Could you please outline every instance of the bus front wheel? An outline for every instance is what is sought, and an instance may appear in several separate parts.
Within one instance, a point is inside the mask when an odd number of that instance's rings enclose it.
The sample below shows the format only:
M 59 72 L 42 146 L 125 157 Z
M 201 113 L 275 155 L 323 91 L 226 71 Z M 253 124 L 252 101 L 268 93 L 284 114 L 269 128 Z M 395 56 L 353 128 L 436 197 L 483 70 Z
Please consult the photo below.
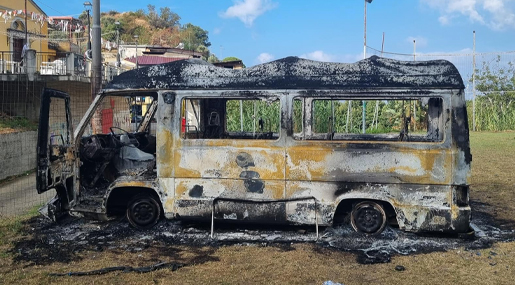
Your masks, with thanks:
M 129 222 L 133 227 L 140 229 L 147 229 L 153 227 L 157 223 L 159 219 L 161 214 L 161 210 L 160 206 L 158 202 L 155 198 L 150 195 L 142 194 L 143 195 L 138 195 L 129 202 L 128 205 L 126 215 Z
M 351 224 L 355 231 L 371 235 L 375 235 L 381 233 L 384 229 L 386 225 L 386 215 L 384 210 L 382 206 L 376 202 L 370 201 L 365 201 L 355 204 L 351 213 Z

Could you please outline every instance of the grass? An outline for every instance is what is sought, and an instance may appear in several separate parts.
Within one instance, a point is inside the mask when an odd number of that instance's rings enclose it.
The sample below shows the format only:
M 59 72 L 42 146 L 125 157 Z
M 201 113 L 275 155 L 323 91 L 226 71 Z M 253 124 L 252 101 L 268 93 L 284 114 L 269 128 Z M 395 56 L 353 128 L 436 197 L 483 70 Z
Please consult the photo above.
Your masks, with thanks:
M 161 248 L 152 247 L 137 253 L 113 250 L 100 252 L 90 251 L 79 253 L 84 258 L 67 264 L 55 263 L 45 266 L 13 263 L 10 253 L 0 257 L 0 283 L 47 284 L 212 284 L 321 284 L 325 281 L 330 280 L 347 284 L 512 284 L 515 273 L 515 242 L 495 243 L 491 248 L 481 250 L 467 251 L 462 248 L 443 252 L 393 257 L 391 263 L 368 265 L 361 265 L 355 262 L 355 256 L 349 253 L 329 250 L 310 244 L 302 244 L 292 245 L 292 250 L 278 247 L 244 246 L 226 246 L 218 248 L 169 245 L 165 251 Z M 502 132 L 498 133 L 471 133 L 471 145 L 473 156 L 471 199 L 491 204 L 493 214 L 509 223 L 515 222 L 515 166 L 515 132 Z M 143 274 L 115 272 L 99 276 L 69 277 L 49 277 L 47 273 L 56 272 L 84 271 L 113 266 L 145 266 L 156 263 L 158 260 L 192 264 L 175 272 L 165 269 Z M 10 221 L 0 220 L 0 239 L 4 243 L 0 246 L 1 252 L 5 252 L 23 231 L 23 221 L 35 213 L 34 211 L 25 217 Z M 395 265 L 404 265 L 406 271 L 395 271 Z M 198 262 L 200 256 L 204 261 Z
M 14 240 L 19 237 L 23 229 L 26 225 L 24 222 L 37 215 L 38 215 L 38 209 L 42 206 L 41 205 L 35 206 L 25 214 L 21 216 L 13 217 L 8 217 L 0 218 L 0 260 L 5 259 L 13 257 L 9 252 L 9 248 L 10 249 Z M 1 266 L 3 262 L 0 262 Z
M 0 113 L 0 134 L 7 133 L 23 131 L 33 131 L 37 130 L 38 127 L 37 122 L 34 122 L 22 117 L 11 117 Z
M 471 198 L 489 204 L 494 207 L 498 218 L 510 221 L 514 226 L 515 202 L 515 132 L 491 132 L 487 133 L 471 133 L 471 148 L 473 156 L 471 186 L 472 184 Z

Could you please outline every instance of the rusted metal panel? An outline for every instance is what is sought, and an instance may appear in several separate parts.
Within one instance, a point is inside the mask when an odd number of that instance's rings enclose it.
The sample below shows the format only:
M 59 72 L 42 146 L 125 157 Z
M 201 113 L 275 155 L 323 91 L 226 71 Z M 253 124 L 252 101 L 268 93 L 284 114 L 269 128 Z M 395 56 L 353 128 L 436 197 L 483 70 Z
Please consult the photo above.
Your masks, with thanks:
M 312 196 L 330 211 L 320 212 L 320 225 L 332 225 L 334 211 L 340 202 L 346 200 L 366 200 L 383 201 L 392 205 L 396 212 L 396 218 L 400 228 L 407 231 L 420 232 L 438 231 L 443 232 L 458 232 L 466 231 L 470 217 L 470 206 L 466 205 L 457 206 L 454 196 L 457 187 L 445 185 L 399 184 L 360 183 L 344 182 L 323 182 L 301 181 L 289 181 L 286 185 L 286 198 L 291 198 L 307 196 Z M 300 215 L 308 216 L 311 214 L 300 212 Z
M 215 207 L 222 207 L 230 220 L 265 221 L 266 212 L 262 212 L 263 217 L 259 217 L 254 214 L 253 215 L 245 214 L 245 201 L 261 201 L 273 208 L 278 205 L 270 206 L 270 202 L 282 200 L 284 193 L 284 180 L 261 180 L 251 179 L 247 180 L 225 179 L 183 179 L 175 178 L 175 202 L 174 211 L 178 216 L 194 218 L 210 217 L 213 205 L 215 200 L 221 198 L 227 198 L 238 199 L 239 202 L 221 203 Z M 256 207 L 263 207 L 258 203 L 253 203 L 246 206 L 247 212 L 257 213 Z M 225 219 L 223 213 L 215 217 Z M 283 210 L 283 223 L 287 220 Z
M 351 143 L 320 142 L 316 145 L 301 143 L 297 146 L 291 146 L 287 148 L 286 176 L 288 180 L 319 181 L 336 181 L 382 183 L 410 183 L 433 184 L 446 184 L 450 182 L 451 167 L 450 152 L 446 150 L 414 150 L 408 147 L 389 147 L 387 143 L 373 142 L 366 143 L 357 148 Z

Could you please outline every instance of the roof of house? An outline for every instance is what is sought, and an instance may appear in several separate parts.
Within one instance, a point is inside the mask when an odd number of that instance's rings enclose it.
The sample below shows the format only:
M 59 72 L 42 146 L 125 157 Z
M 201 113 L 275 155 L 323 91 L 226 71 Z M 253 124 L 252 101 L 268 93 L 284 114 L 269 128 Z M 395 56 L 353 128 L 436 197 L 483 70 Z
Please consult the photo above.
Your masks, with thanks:
M 155 65 L 168 63 L 184 59 L 185 58 L 174 58 L 158 56 L 152 56 L 145 55 L 141 56 L 138 56 L 138 65 Z M 136 58 L 134 57 L 130 57 L 132 58 L 127 58 L 124 60 L 134 63 L 136 63 Z
M 243 63 L 242 60 L 237 60 L 236 61 L 232 61 L 220 62 L 214 63 L 212 64 L 219 67 L 230 68 L 239 67 L 243 67 Z
M 247 90 L 266 89 L 356 89 L 379 88 L 411 88 L 415 89 L 450 88 L 464 89 L 463 81 L 455 66 L 447 60 L 419 61 L 401 61 L 373 56 L 355 63 L 343 63 L 321 62 L 293 57 L 288 57 L 271 62 L 244 69 L 229 69 L 218 67 L 199 59 L 182 60 L 160 65 L 151 66 L 125 72 L 116 77 L 106 86 L 105 90 L 136 89 L 225 89 Z

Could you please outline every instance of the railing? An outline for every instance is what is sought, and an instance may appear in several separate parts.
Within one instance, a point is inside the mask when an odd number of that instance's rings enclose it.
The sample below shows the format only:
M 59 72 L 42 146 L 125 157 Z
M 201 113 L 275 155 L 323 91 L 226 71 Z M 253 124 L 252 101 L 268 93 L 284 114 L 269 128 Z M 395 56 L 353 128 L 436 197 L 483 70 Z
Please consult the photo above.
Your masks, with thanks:
M 12 52 L 0 52 L 0 73 L 5 74 L 15 74 L 20 73 L 22 72 L 21 55 L 20 53 Z
M 49 75 L 63 75 L 83 77 L 91 77 L 91 60 L 86 58 L 82 55 L 69 52 L 59 52 L 55 53 L 49 52 L 36 52 L 35 62 L 30 63 L 28 64 L 36 67 L 32 68 L 33 72 L 42 76 Z M 27 74 L 27 70 L 32 70 L 27 68 L 27 64 L 24 59 L 23 61 L 20 53 L 9 51 L 0 52 L 0 74 Z M 127 71 L 127 69 L 117 67 L 111 64 L 105 63 L 102 66 L 102 79 L 104 82 L 112 80 L 113 77 L 123 72 Z

